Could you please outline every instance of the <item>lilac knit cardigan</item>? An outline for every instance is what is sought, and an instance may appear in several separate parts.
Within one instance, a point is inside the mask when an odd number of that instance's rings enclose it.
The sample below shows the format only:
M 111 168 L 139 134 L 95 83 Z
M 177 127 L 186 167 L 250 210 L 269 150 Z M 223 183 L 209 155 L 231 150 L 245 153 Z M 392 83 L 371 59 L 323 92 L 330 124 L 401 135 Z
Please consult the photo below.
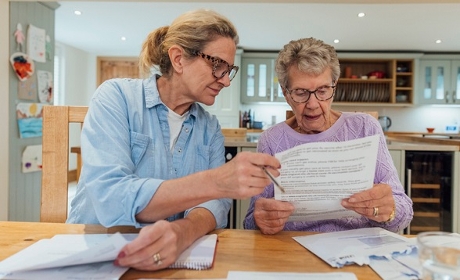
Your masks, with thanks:
M 343 112 L 337 121 L 326 131 L 316 134 L 302 134 L 298 133 L 291 128 L 284 122 L 278 124 L 268 129 L 261 134 L 259 139 L 257 148 L 258 152 L 266 153 L 272 155 L 301 144 L 315 142 L 337 142 L 350 140 L 378 134 L 380 135 L 376 169 L 374 179 L 374 183 L 384 182 L 392 187 L 396 206 L 396 216 L 394 220 L 388 223 L 376 222 L 365 217 L 325 220 L 310 222 L 287 222 L 284 227 L 284 230 L 291 231 L 304 231 L 325 232 L 338 231 L 368 227 L 380 227 L 394 232 L 398 232 L 407 227 L 412 219 L 413 215 L 412 202 L 410 198 L 405 194 L 404 189 L 398 177 L 397 171 L 394 165 L 387 146 L 384 134 L 378 121 L 368 114 L 362 113 L 357 113 Z M 250 205 L 244 221 L 244 229 L 257 229 L 253 215 L 255 201 L 261 197 L 270 198 L 274 197 L 274 193 L 273 184 L 269 184 L 261 194 L 251 198 Z

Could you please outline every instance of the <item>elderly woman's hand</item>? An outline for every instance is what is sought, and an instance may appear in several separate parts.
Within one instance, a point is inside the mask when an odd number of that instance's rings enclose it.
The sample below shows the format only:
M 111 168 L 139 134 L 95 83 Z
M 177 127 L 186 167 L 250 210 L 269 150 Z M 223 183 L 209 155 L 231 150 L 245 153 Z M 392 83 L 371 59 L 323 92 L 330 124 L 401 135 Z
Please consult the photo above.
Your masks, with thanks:
M 290 216 L 294 210 L 294 206 L 290 203 L 277 200 L 273 199 L 264 198 L 260 198 L 255 201 L 254 210 L 254 218 L 257 225 L 263 234 L 275 234 L 279 232 L 283 229 L 285 224 Z
M 382 183 L 376 184 L 372 188 L 355 194 L 346 199 L 342 199 L 342 206 L 347 209 L 352 210 L 372 220 L 379 222 L 386 222 L 390 220 L 394 217 L 395 203 L 392 192 L 392 188 L 387 184 Z

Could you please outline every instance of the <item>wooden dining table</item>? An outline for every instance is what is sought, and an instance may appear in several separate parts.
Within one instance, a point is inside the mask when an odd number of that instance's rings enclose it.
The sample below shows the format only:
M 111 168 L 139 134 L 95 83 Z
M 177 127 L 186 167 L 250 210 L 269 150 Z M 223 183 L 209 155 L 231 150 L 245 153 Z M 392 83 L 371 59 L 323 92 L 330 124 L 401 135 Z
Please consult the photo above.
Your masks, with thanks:
M 339 272 L 350 272 L 355 274 L 358 279 L 382 279 L 368 266 L 350 265 L 340 268 L 334 268 L 296 242 L 292 237 L 316 234 L 311 232 L 284 231 L 274 235 L 265 235 L 256 230 L 220 229 L 214 231 L 218 236 L 215 258 L 212 268 L 207 270 L 167 269 L 155 272 L 141 271 L 130 268 L 120 279 L 159 278 L 190 279 L 226 279 L 229 271 L 283 272 L 312 273 Z M 136 228 L 128 227 L 121 227 L 107 228 L 97 225 L 72 224 L 0 221 L 0 261 L 14 254 L 41 239 L 50 238 L 57 234 L 80 234 L 113 233 L 117 232 L 126 233 L 138 232 Z

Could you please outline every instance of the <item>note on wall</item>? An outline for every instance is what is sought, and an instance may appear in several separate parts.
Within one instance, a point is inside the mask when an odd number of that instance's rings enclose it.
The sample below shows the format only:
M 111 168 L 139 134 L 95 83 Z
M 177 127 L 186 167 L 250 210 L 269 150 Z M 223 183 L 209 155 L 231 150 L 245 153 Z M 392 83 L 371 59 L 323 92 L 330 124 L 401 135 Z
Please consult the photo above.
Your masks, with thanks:
M 19 81 L 18 86 L 18 99 L 36 101 L 37 97 L 37 88 L 36 75 L 32 75 L 32 76 L 24 81 Z
M 22 172 L 25 173 L 40 171 L 42 168 L 42 145 L 32 145 L 30 146 L 26 146 L 26 147 L 22 155 Z
M 46 31 L 33 25 L 29 25 L 27 33 L 27 49 L 29 57 L 34 60 L 38 62 L 46 62 Z
M 38 93 L 39 99 L 41 103 L 52 103 L 53 101 L 53 77 L 52 73 L 48 71 L 39 70 L 37 71 L 38 89 Z
M 25 138 L 38 137 L 42 136 L 42 114 L 43 104 L 35 103 L 18 103 L 16 107 L 16 111 L 18 122 L 20 138 Z

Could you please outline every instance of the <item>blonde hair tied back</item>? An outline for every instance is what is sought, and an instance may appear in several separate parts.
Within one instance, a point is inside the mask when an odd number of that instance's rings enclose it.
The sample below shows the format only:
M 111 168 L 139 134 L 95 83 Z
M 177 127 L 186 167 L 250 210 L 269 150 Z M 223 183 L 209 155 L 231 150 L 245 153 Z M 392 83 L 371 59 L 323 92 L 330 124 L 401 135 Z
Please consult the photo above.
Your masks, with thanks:
M 176 45 L 180 46 L 184 51 L 186 56 L 191 57 L 195 55 L 194 52 L 202 50 L 207 44 L 219 36 L 231 38 L 237 46 L 239 39 L 235 26 L 225 17 L 215 11 L 204 9 L 199 9 L 182 14 L 172 22 L 170 26 L 161 27 L 152 31 L 147 37 L 143 44 L 139 59 L 139 67 L 141 75 L 145 77 L 150 75 L 152 68 L 154 68 L 164 76 L 170 76 L 172 73 L 172 67 L 168 52 L 171 46 Z

